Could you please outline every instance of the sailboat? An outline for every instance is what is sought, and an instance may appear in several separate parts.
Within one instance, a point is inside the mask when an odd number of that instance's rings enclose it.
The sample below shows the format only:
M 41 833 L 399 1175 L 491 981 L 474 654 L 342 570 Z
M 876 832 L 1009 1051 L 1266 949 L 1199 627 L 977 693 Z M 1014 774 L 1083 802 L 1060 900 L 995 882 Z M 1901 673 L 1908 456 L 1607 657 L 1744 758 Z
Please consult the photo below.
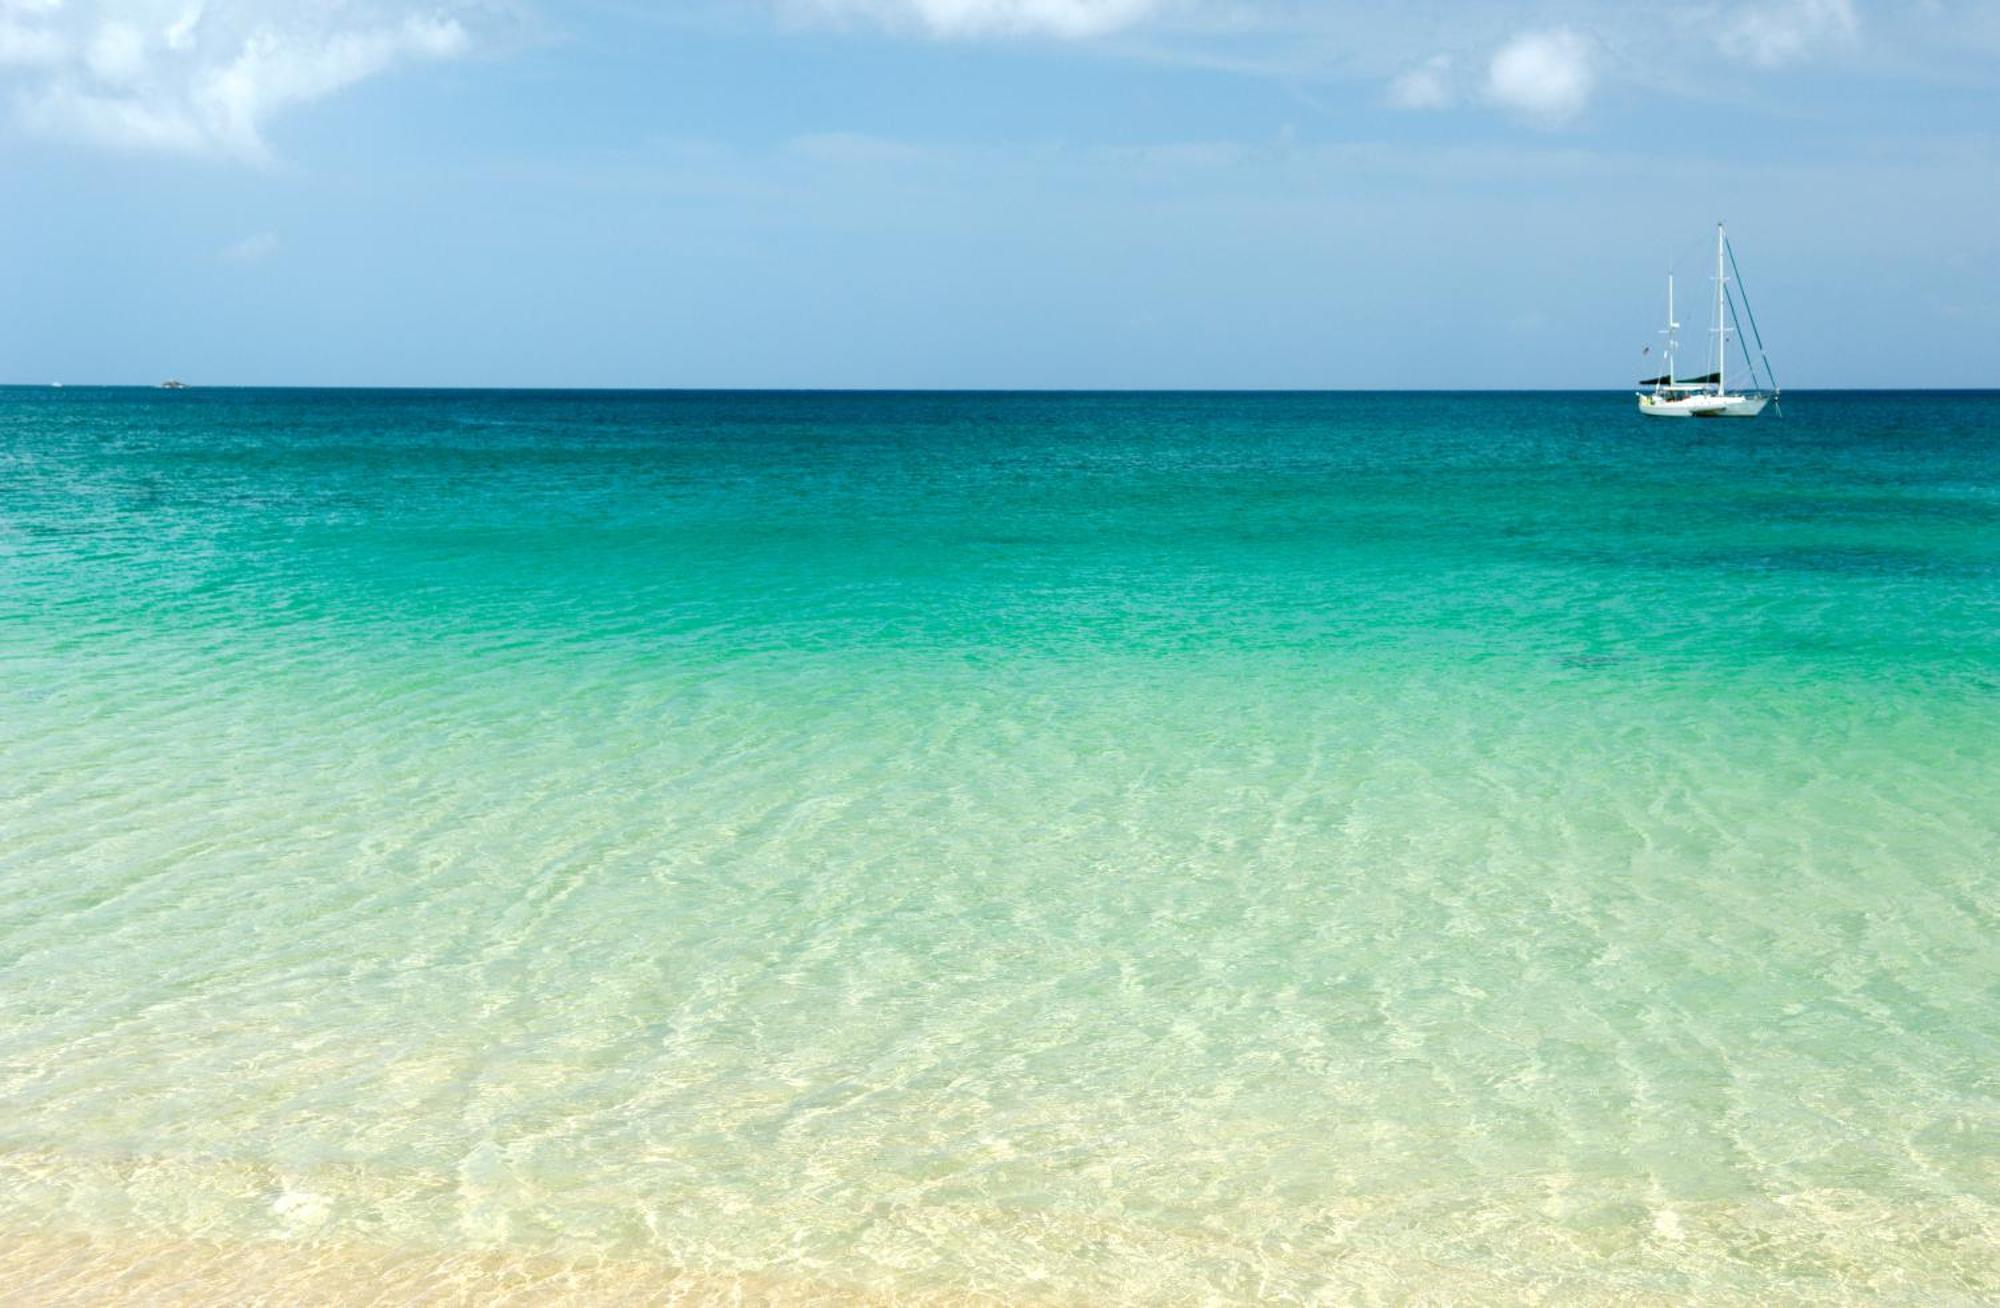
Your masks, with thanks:
M 1780 396 L 1739 273 L 1735 275 L 1736 294 L 1728 288 L 1736 263 L 1722 223 L 1717 223 L 1714 324 L 1710 329 L 1712 370 L 1701 376 L 1683 378 L 1675 376 L 1678 322 L 1674 315 L 1674 278 L 1670 271 L 1668 281 L 1663 374 L 1639 383 L 1652 389 L 1636 393 L 1641 414 L 1659 417 L 1755 417 Z M 1749 384 L 1732 391 L 1728 374 L 1729 339 L 1734 334 L 1742 350 Z M 1736 317 L 1736 301 L 1740 296 L 1750 329 L 1747 340 Z M 1755 340 L 1763 377 L 1749 352 L 1749 340 Z

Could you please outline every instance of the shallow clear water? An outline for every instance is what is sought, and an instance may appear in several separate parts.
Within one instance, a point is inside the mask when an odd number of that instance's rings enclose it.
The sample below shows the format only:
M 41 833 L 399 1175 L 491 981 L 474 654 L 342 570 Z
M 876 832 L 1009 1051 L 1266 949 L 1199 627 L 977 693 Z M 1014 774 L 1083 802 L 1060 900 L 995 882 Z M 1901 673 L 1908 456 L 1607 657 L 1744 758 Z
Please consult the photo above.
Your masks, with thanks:
M 954 1298 L 1063 1303 L 1353 1300 L 1974 1303 L 2000 1296 L 2000 394 L 1802 395 L 1756 423 L 1644 423 L 1624 396 L 549 395 L 0 390 L 0 1279 L 49 1299 L 142 1285 L 157 1295 L 494 1293 L 530 1284 L 538 1297 Z

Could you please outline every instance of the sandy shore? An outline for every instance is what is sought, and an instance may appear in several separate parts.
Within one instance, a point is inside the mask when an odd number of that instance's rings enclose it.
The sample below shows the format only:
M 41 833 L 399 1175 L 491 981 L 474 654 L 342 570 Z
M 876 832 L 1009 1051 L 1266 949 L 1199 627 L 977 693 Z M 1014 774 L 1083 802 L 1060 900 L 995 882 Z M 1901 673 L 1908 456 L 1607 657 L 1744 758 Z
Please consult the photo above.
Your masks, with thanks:
M 227 1243 L 194 1239 L 110 1240 L 86 1235 L 0 1232 L 0 1299 L 40 1305 L 143 1304 L 153 1306 L 283 1305 L 288 1308 L 478 1305 L 482 1308 L 535 1305 L 768 1305 L 772 1308 L 989 1308 L 996 1305 L 1185 1304 L 1214 1301 L 1190 1287 L 1133 1286 L 1131 1296 L 1108 1299 L 1048 1298 L 1017 1290 L 952 1292 L 839 1285 L 785 1276 L 696 1272 L 643 1261 L 577 1261 L 489 1252 L 442 1254 L 433 1250 L 394 1250 L 345 1244 L 279 1241 Z M 1597 1285 L 1527 1266 L 1489 1272 L 1415 1260 L 1401 1268 L 1373 1265 L 1362 1283 L 1329 1284 L 1326 1296 L 1246 1296 L 1244 1302 L 1428 1305 L 1549 1304 L 1669 1308 L 1687 1301 L 1671 1294 L 1634 1294 L 1629 1286 Z M 1703 1294 L 1706 1305 L 1836 1302 L 1815 1297 Z M 1930 1302 L 1971 1304 L 1973 1300 L 1948 1297 Z M 1872 1302 L 1865 1294 L 1837 1302 Z
M 654 1263 L 603 1261 L 579 1262 L 491 1253 L 438 1254 L 320 1243 L 284 1242 L 223 1243 L 200 1240 L 107 1241 L 85 1235 L 15 1234 L 0 1234 L 0 1297 L 16 1303 L 68 1304 L 226 1305 L 275 1304 L 316 1308 L 356 1305 L 764 1304 L 790 1306 L 975 1305 L 1022 1301 L 973 1294 L 884 1293 L 778 1277 L 695 1273 Z

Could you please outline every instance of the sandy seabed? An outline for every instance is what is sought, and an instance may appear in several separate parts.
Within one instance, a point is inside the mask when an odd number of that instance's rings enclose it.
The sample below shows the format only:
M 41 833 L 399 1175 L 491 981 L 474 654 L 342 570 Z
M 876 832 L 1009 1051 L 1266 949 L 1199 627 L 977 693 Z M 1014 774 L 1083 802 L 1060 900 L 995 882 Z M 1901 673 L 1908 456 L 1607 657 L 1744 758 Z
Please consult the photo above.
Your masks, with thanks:
M 1129 1298 L 1037 1293 L 1031 1288 L 947 1291 L 829 1284 L 802 1277 L 686 1270 L 639 1260 L 571 1260 L 488 1251 L 448 1253 L 304 1241 L 223 1242 L 194 1239 L 110 1240 L 94 1235 L 0 1232 L 0 1301 L 46 1305 L 284 1305 L 288 1308 L 344 1308 L 351 1305 L 739 1305 L 914 1306 L 981 1305 L 1188 1304 L 1217 1302 L 1197 1287 L 1135 1286 Z M 1354 1278 L 1304 1297 L 1281 1292 L 1265 1302 L 1376 1305 L 1630 1305 L 1659 1308 L 1687 1302 L 1671 1294 L 1634 1294 L 1630 1285 L 1596 1284 L 1527 1267 L 1477 1269 L 1413 1262 L 1344 1269 Z M 1870 1303 L 1871 1295 L 1778 1294 L 1702 1294 L 1703 1304 Z M 1977 1301 L 1948 1293 L 1930 1302 L 1968 1305 Z

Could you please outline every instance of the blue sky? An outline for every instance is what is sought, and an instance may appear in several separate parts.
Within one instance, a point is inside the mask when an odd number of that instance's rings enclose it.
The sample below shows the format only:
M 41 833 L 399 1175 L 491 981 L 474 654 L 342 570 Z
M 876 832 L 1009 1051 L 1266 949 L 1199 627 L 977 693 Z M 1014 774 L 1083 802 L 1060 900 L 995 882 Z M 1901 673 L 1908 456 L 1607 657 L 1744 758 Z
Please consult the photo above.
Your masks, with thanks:
M 1365 5 L 1336 0 L 504 0 L 0 0 L 0 380 L 366 385 L 1208 387 L 1623 386 L 1642 374 L 1670 261 L 1681 260 L 1684 296 L 1705 295 L 1704 235 L 1726 216 L 1781 379 L 1788 385 L 2000 385 L 2000 2 L 1732 0 L 1649 8 L 1601 2 Z

